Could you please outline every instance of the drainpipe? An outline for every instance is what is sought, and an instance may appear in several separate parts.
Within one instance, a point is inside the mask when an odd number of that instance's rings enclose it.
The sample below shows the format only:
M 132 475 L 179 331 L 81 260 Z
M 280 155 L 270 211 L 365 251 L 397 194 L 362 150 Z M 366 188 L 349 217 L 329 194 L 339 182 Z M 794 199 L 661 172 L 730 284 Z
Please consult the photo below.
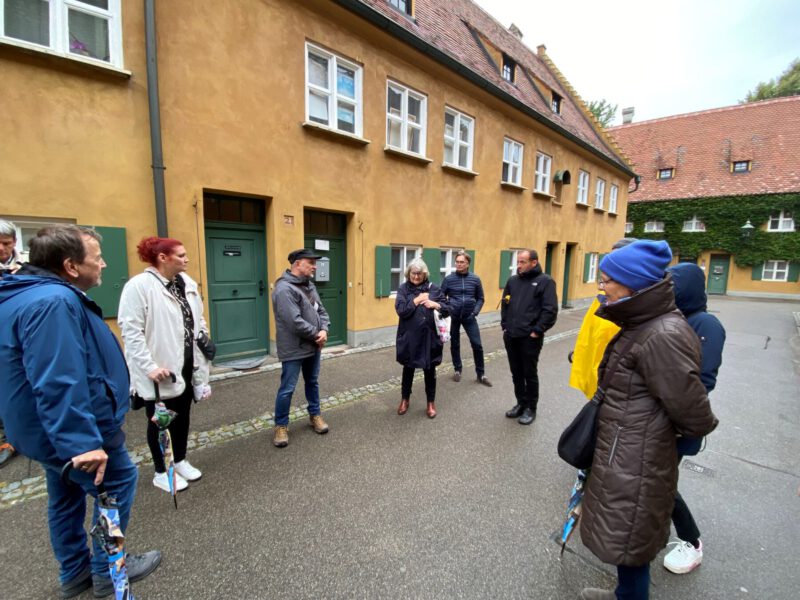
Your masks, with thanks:
M 158 89 L 158 74 L 156 41 L 155 0 L 145 0 L 144 6 L 145 10 L 146 65 L 150 126 L 150 133 L 157 230 L 157 236 L 162 237 L 168 237 L 168 232 L 164 172 L 160 117 L 160 109 Z

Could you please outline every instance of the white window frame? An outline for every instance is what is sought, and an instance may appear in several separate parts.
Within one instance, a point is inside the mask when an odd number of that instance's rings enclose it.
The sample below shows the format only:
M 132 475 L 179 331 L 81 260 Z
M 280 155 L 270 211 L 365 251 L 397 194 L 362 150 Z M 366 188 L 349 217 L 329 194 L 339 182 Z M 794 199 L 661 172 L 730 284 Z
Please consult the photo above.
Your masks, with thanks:
M 387 147 L 420 156 L 425 156 L 426 144 L 427 102 L 427 96 L 408 87 L 391 80 L 387 80 L 386 105 L 387 122 L 386 133 L 386 143 Z M 420 123 L 410 121 L 408 107 L 410 97 L 420 102 Z M 389 108 L 389 89 L 401 95 L 401 111 L 398 115 Z M 408 148 L 408 133 L 409 129 L 419 130 L 419 151 L 414 151 Z M 391 145 L 389 133 L 391 123 L 400 124 L 400 146 Z
M 7 36 L 5 32 L 5 0 L 0 0 L 0 42 L 60 56 L 78 61 L 114 67 L 118 69 L 123 69 L 122 19 L 121 0 L 108 0 L 108 9 L 104 9 L 76 0 L 47 0 L 49 8 L 49 18 L 48 25 L 49 45 L 44 45 L 30 41 Z M 108 22 L 108 39 L 109 61 L 70 52 L 69 11 L 84 13 Z
M 41 229 L 48 226 L 63 224 L 74 224 L 77 222 L 73 219 L 51 218 L 27 217 L 16 217 L 0 215 L 0 218 L 13 224 L 16 232 L 15 249 L 18 255 L 23 262 L 28 261 L 28 253 L 25 242 L 35 235 Z
M 751 171 L 751 160 L 744 160 L 742 161 L 733 161 L 731 164 L 731 173 L 745 173 Z
M 579 170 L 577 193 L 577 198 L 576 200 L 577 204 L 588 205 L 588 192 L 590 180 L 590 175 L 587 171 Z
M 305 102 L 306 121 L 337 131 L 350 135 L 362 136 L 363 127 L 362 106 L 362 67 L 356 63 L 331 52 L 307 41 L 305 45 L 305 83 L 306 87 Z M 328 61 L 328 74 L 327 89 L 311 82 L 309 64 L 311 54 Z M 339 65 L 354 71 L 354 98 L 340 92 L 337 74 Z M 312 95 L 326 99 L 327 103 L 328 120 L 325 124 L 310 115 L 310 99 Z M 338 112 L 340 104 L 353 106 L 354 112 L 354 131 L 350 132 L 338 126 Z
M 772 213 L 769 218 L 767 229 L 768 232 L 795 232 L 795 223 L 792 214 L 783 210 L 778 213 Z
M 524 154 L 524 145 L 521 143 L 504 136 L 503 147 L 503 171 L 501 171 L 501 182 L 521 186 L 522 178 L 522 173 Z M 514 149 L 518 147 L 519 151 L 518 161 L 513 161 L 514 153 Z M 508 172 L 509 179 L 502 178 L 507 164 L 508 166 L 507 174 Z
M 462 248 L 440 248 L 440 259 L 439 270 L 442 282 L 446 276 L 455 272 L 456 270 L 454 261 L 458 253 L 465 250 Z M 441 264 L 441 259 L 445 257 L 445 264 L 448 266 L 442 267 Z
M 706 230 L 705 223 L 696 216 L 698 215 L 693 215 L 691 220 L 684 221 L 682 231 L 685 232 L 705 232 Z
M 392 267 L 393 262 L 391 259 L 392 257 L 390 253 L 390 288 L 392 279 L 391 275 L 396 273 L 399 274 L 398 281 L 398 287 L 406 281 L 405 274 L 405 270 L 409 261 L 407 257 L 409 251 L 413 251 L 414 255 L 411 260 L 422 257 L 422 246 L 390 245 L 390 251 L 392 254 L 396 251 L 400 253 L 400 267 Z M 390 290 L 390 295 L 396 295 L 398 289 L 396 288 Z
M 788 282 L 789 261 L 783 260 L 768 260 L 763 263 L 762 280 L 766 281 L 783 282 Z
M 664 222 L 660 221 L 647 221 L 644 225 L 644 233 L 659 233 L 664 232 Z
M 603 209 L 604 207 L 605 185 L 607 183 L 602 178 L 598 178 L 596 182 L 595 199 L 594 208 L 599 209 Z
M 618 198 L 618 194 L 619 186 L 612 184 L 609 190 L 609 195 L 608 212 L 613 214 L 617 214 Z
M 473 157 L 474 131 L 475 119 L 455 109 L 445 106 L 444 146 L 443 161 L 444 164 L 472 171 Z M 453 135 L 448 137 L 446 119 L 448 115 L 454 116 Z M 461 124 L 467 124 L 468 134 L 468 139 L 465 141 L 460 138 Z M 460 150 L 465 147 L 467 148 L 467 157 L 466 164 L 461 165 L 460 160 L 461 153 Z M 448 143 L 453 149 L 453 161 L 447 162 L 447 153 Z
M 549 194 L 550 190 L 550 183 L 552 163 L 552 157 L 542 152 L 537 152 L 535 173 L 534 190 L 537 192 L 545 194 Z
M 657 170 L 657 180 L 668 180 L 674 178 L 674 168 L 662 168 Z
M 511 259 L 509 267 L 510 275 L 512 276 L 517 274 L 517 264 L 518 252 L 524 251 L 521 249 L 510 249 Z
M 634 223 L 632 222 L 626 222 L 625 224 L 625 228 L 624 230 L 625 234 L 628 234 L 632 232 L 634 228 Z
M 409 16 L 413 14 L 412 0 L 388 0 L 389 4 L 393 7 L 400 12 Z
M 589 267 L 589 271 L 587 275 L 586 283 L 595 282 L 597 281 L 598 274 L 599 258 L 599 253 L 589 253 L 590 258 Z

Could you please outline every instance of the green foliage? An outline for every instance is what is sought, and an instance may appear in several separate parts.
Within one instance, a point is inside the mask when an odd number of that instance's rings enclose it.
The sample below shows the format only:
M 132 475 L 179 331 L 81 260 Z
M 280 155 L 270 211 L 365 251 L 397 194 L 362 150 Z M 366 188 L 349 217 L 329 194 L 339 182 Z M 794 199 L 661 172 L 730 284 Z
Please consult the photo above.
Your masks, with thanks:
M 587 105 L 587 107 L 593 114 L 603 128 L 607 128 L 614 119 L 619 105 L 612 105 L 604 99 L 597 101 L 590 101 Z
M 633 232 L 627 235 L 638 238 L 667 240 L 675 254 L 685 258 L 697 258 L 703 250 L 720 250 L 732 254 L 738 266 L 751 266 L 769 260 L 800 261 L 800 232 L 787 232 L 779 233 L 765 231 L 770 215 L 783 210 L 797 217 L 800 213 L 800 193 L 786 194 L 769 194 L 749 196 L 706 198 L 634 203 L 628 205 L 627 221 L 635 223 Z M 706 226 L 706 232 L 682 232 L 684 221 L 691 220 L 695 214 Z M 648 221 L 664 221 L 664 233 L 644 233 L 644 224 Z M 755 228 L 749 238 L 743 238 L 741 227 L 749 220 Z
M 760 82 L 754 90 L 750 91 L 741 103 L 748 103 L 773 98 L 800 95 L 800 57 L 792 62 L 788 68 L 781 75 L 777 80 L 773 79 L 767 82 Z

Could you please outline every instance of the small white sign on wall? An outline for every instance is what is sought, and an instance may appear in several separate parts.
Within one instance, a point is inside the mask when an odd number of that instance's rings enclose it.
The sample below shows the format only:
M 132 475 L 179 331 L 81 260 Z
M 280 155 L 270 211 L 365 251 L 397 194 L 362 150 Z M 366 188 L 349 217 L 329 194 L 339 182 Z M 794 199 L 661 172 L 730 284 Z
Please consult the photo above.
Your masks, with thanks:
M 330 250 L 330 244 L 329 240 L 325 240 L 315 239 L 315 247 L 314 245 L 315 250 L 328 251 Z

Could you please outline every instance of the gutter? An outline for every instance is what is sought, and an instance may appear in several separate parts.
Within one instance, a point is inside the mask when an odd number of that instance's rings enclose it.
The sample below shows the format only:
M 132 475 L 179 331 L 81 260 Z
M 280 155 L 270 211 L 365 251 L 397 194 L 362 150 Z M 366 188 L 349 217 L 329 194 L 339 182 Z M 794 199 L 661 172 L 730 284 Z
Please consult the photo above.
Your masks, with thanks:
M 566 129 L 548 119 L 535 110 L 457 61 L 436 47 L 418 37 L 403 27 L 364 4 L 359 0 L 332 0 L 332 1 L 397 38 L 458 74 L 485 91 L 571 141 L 580 147 L 632 178 L 637 174 L 626 166 L 615 161 Z
M 145 18 L 146 65 L 151 149 L 157 231 L 158 237 L 168 237 L 168 232 L 164 170 L 160 115 L 160 107 L 158 87 L 158 72 L 156 38 L 155 5 L 155 0 L 144 0 Z

